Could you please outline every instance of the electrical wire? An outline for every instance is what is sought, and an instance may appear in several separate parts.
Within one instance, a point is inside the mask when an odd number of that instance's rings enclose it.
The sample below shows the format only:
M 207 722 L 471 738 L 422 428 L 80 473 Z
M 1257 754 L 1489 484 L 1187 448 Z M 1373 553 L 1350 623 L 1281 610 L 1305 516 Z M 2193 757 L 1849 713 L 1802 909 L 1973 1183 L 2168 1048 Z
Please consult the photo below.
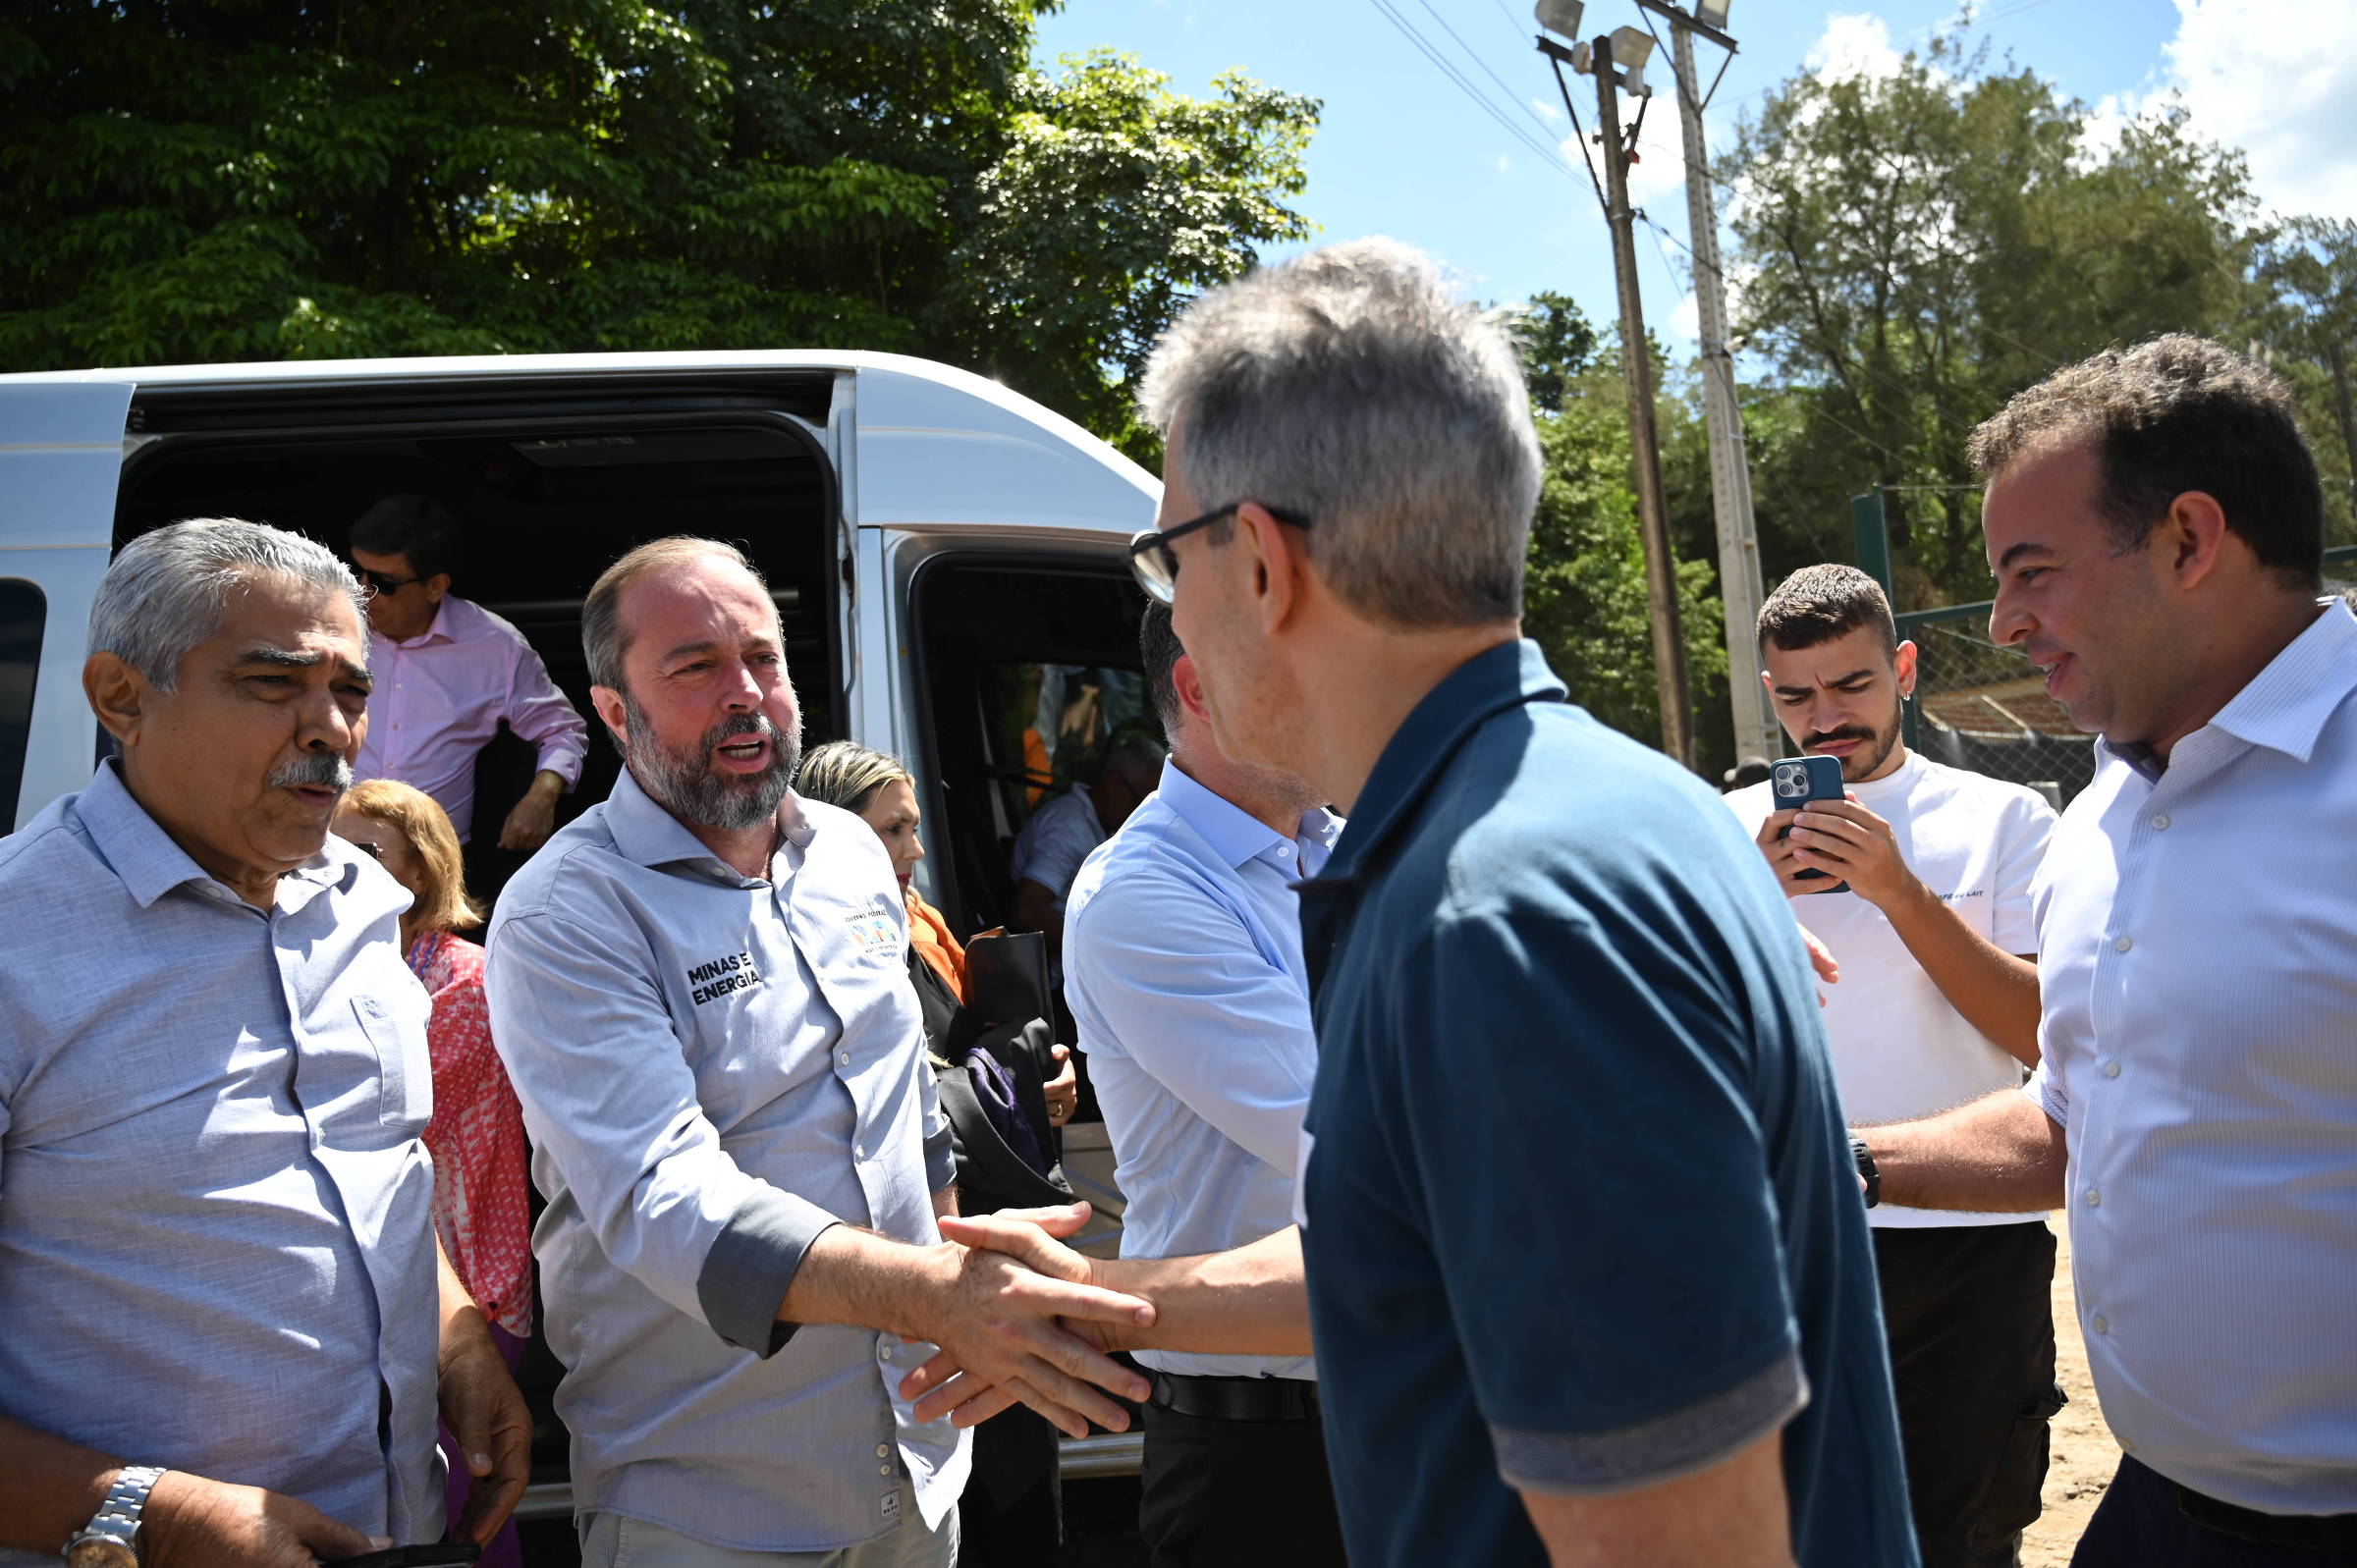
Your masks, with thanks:
M 1458 46 L 1507 95 L 1546 135 L 1553 136 L 1553 128 L 1526 103 L 1521 100 L 1514 91 L 1462 38 L 1429 0 L 1418 1 Z
M 1505 114 L 1386 0 L 1369 1 L 1443 75 L 1515 141 L 1546 163 L 1565 173 L 1558 150 L 1539 140 Z

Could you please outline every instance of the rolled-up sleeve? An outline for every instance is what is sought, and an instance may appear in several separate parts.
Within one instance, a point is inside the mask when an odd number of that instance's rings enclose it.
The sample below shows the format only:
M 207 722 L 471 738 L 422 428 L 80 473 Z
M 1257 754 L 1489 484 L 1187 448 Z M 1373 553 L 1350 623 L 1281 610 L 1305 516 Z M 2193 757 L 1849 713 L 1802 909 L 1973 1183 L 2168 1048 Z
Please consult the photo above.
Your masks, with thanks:
M 837 1217 L 738 1168 L 700 1106 L 695 1083 L 657 987 L 647 977 L 647 955 L 576 921 L 539 912 L 504 921 L 489 951 L 485 981 L 494 1036 L 537 1151 L 554 1164 L 608 1259 L 674 1308 L 705 1324 L 727 1342 L 765 1357 L 782 1347 L 794 1329 L 777 1322 L 778 1309 L 811 1243 Z
M 527 645 L 518 645 L 505 713 L 506 723 L 516 735 L 536 748 L 538 769 L 558 773 L 570 788 L 577 784 L 586 755 L 587 724 L 552 680 L 538 654 Z
M 1109 880 L 1088 898 L 1066 936 L 1067 990 L 1087 1038 L 1117 1043 L 1120 1052 L 1231 1141 L 1288 1177 L 1295 1174 L 1300 1130 L 1318 1066 L 1309 1002 L 1302 983 L 1260 952 L 1243 921 L 1222 901 L 1166 874 L 1141 869 Z

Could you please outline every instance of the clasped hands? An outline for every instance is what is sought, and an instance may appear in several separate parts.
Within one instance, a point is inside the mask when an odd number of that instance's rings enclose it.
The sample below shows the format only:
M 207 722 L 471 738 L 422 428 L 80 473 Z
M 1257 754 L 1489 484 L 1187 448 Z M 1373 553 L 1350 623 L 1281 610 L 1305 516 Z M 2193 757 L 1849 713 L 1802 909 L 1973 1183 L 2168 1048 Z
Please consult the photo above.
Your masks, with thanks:
M 1086 1436 L 1090 1422 L 1117 1432 L 1128 1428 L 1129 1414 L 1098 1389 L 1141 1401 L 1149 1391 L 1144 1379 L 1106 1354 L 1136 1341 L 1130 1331 L 1151 1326 L 1155 1308 L 1143 1299 L 1105 1288 L 1094 1262 L 1061 1243 L 1087 1223 L 1090 1208 L 1082 1201 L 1069 1206 L 939 1219 L 941 1233 L 957 1254 L 961 1311 L 933 1340 L 938 1353 L 902 1379 L 900 1395 L 916 1400 L 915 1417 L 928 1422 L 949 1415 L 957 1427 L 972 1427 L 1021 1402 L 1071 1436 Z

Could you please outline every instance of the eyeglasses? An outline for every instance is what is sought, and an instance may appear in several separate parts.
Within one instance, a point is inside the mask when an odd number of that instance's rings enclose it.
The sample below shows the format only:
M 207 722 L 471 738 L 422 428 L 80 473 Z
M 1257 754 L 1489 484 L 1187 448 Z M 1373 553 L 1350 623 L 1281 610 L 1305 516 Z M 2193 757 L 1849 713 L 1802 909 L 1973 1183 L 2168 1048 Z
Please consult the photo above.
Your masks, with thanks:
M 1186 534 L 1206 528 L 1236 514 L 1246 502 L 1238 500 L 1168 529 L 1147 529 L 1133 536 L 1128 548 L 1131 568 L 1137 581 L 1148 595 L 1166 605 L 1174 603 L 1178 565 L 1171 542 Z M 1307 531 L 1311 525 L 1309 517 L 1265 507 L 1270 515 L 1280 522 Z
M 346 840 L 356 849 L 380 862 L 383 860 L 383 851 L 381 846 L 371 841 L 356 839 Z
M 419 577 L 398 578 L 388 574 L 354 566 L 352 569 L 362 584 L 371 594 L 382 593 L 389 594 L 423 580 Z

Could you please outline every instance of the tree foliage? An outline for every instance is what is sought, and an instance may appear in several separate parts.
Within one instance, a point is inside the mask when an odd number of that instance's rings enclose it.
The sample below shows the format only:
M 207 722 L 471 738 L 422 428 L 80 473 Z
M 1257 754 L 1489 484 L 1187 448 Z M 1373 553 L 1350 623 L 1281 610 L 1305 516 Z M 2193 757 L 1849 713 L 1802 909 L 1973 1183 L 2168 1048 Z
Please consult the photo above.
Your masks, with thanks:
M 1964 444 L 1971 428 L 2022 386 L 2102 347 L 2178 330 L 2234 338 L 2252 319 L 2253 203 L 2241 155 L 2198 140 L 2180 110 L 2129 122 L 2106 144 L 2089 110 L 2037 77 L 1938 39 L 1887 77 L 1790 79 L 1745 123 L 1720 172 L 1738 193 L 1731 214 L 1742 329 L 1777 376 L 1751 409 L 1762 505 L 1809 511 L 1813 520 L 1784 519 L 1785 541 L 1815 556 L 1847 498 L 1876 484 L 1909 488 L 1899 514 L 1911 532 L 1902 596 L 1932 603 L 1982 597 L 1988 585 Z
M 897 350 L 962 361 L 1116 434 L 1126 427 L 1122 384 L 1185 295 L 1241 273 L 1261 245 L 1308 234 L 1292 208 L 1317 103 L 1230 75 L 1202 101 L 1173 93 L 1163 76 L 1107 51 L 1035 72 L 1029 63 L 1039 0 L 560 1 L 520 10 L 444 1 L 38 0 L 0 23 L 0 73 L 13 122 L 0 160 L 12 243 L 0 247 L 0 364 L 8 368 L 372 354 L 798 347 Z

